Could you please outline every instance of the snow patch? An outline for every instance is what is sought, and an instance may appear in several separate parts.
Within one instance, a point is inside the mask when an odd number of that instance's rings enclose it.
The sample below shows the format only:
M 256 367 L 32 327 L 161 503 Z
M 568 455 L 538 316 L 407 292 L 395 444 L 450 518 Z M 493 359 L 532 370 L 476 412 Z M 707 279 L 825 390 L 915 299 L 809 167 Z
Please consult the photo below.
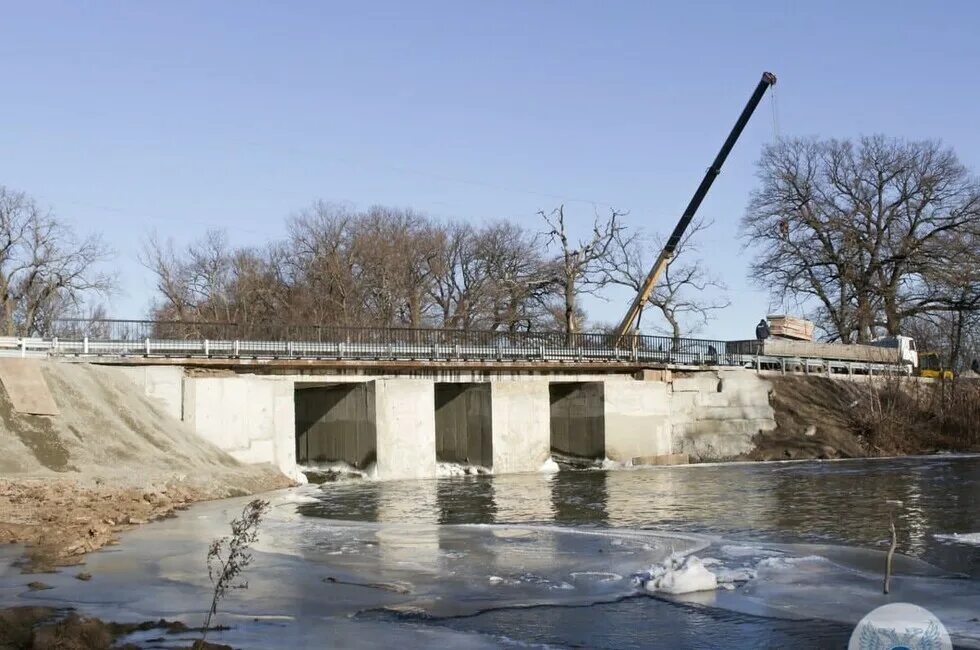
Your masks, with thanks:
M 975 545 L 980 546 L 980 532 L 973 533 L 962 533 L 940 534 L 934 534 L 933 537 L 938 540 L 945 542 L 949 542 L 967 545 Z

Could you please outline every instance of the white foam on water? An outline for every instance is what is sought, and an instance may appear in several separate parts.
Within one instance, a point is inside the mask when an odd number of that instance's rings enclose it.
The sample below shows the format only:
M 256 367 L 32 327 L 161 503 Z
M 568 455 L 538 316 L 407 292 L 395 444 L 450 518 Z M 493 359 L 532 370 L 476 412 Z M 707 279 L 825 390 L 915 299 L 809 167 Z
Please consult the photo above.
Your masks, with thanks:
M 332 462 L 315 463 L 296 466 L 297 473 L 302 474 L 305 482 L 309 481 L 306 472 L 335 475 L 338 478 L 376 478 L 376 469 L 374 463 L 362 470 L 357 468 L 350 464 L 343 461 L 330 461 Z
M 621 469 L 627 466 L 623 463 L 618 462 L 604 457 L 599 466 L 601 469 L 608 470 Z
M 436 476 L 441 478 L 450 477 L 467 476 L 488 475 L 492 475 L 492 470 L 481 466 L 471 465 L 449 462 L 438 462 L 436 466 Z
M 541 466 L 538 470 L 541 473 L 546 473 L 551 474 L 559 472 L 560 468 L 557 462 L 555 462 L 553 458 L 549 457 Z

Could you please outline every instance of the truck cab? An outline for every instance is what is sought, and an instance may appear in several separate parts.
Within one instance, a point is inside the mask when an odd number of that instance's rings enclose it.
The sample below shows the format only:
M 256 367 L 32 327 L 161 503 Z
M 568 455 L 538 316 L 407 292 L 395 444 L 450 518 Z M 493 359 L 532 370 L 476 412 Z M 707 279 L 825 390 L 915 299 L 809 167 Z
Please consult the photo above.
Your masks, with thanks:
M 910 337 L 898 335 L 896 336 L 887 336 L 874 339 L 871 344 L 879 347 L 898 348 L 901 363 L 910 366 L 910 370 L 919 368 L 919 358 L 914 339 Z

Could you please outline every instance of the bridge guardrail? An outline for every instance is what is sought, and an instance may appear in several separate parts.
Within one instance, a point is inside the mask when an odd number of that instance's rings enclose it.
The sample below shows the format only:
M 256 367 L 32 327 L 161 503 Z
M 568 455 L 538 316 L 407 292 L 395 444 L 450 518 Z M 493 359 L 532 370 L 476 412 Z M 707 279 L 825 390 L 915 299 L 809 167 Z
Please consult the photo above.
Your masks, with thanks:
M 601 333 L 525 332 L 407 328 L 373 328 L 260 324 L 241 325 L 234 323 L 170 321 L 128 321 L 96 319 L 54 321 L 49 333 L 61 353 L 139 354 L 229 356 L 269 356 L 280 357 L 303 356 L 360 359 L 413 359 L 546 360 L 647 361 L 685 365 L 735 365 L 740 361 L 725 353 L 725 342 L 711 340 L 641 335 L 629 336 L 617 347 L 614 335 Z

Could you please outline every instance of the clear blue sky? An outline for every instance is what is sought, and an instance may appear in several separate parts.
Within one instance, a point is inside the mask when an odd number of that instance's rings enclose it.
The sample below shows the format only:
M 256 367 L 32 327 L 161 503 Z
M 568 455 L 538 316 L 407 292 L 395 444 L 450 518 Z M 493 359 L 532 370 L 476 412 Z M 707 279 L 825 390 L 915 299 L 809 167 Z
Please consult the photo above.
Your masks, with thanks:
M 478 220 L 505 217 L 534 225 L 536 212 L 563 202 L 580 227 L 590 221 L 594 203 L 630 210 L 630 224 L 670 230 L 764 69 L 776 72 L 779 134 L 846 137 L 875 132 L 911 138 L 938 138 L 955 147 L 967 166 L 980 170 L 980 132 L 977 128 L 980 3 L 884 2 L 840 3 L 467 2 L 5 2 L 0 23 L 0 184 L 29 192 L 82 229 L 100 229 L 116 251 L 123 292 L 111 301 L 114 315 L 136 317 L 145 313 L 153 284 L 135 258 L 141 240 L 151 229 L 182 243 L 211 227 L 226 227 L 235 243 L 257 243 L 281 235 L 283 218 L 317 198 L 364 207 L 377 203 L 416 208 L 434 215 Z M 746 282 L 746 255 L 736 238 L 760 147 L 774 137 L 772 106 L 767 98 L 747 129 L 700 212 L 716 224 L 702 241 L 705 259 L 730 284 L 733 303 L 703 334 L 724 338 L 751 337 L 754 324 L 768 308 L 767 297 Z M 590 305 L 595 320 L 618 319 L 629 296 Z

